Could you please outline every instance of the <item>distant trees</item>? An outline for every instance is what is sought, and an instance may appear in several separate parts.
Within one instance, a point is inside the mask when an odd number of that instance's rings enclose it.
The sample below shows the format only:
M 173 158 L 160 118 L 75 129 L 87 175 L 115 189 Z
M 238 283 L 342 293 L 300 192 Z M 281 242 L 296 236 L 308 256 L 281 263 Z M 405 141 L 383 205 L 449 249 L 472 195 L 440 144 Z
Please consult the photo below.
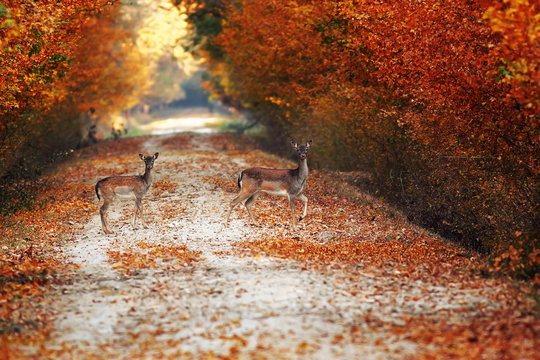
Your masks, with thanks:
M 512 262 L 507 256 L 505 266 L 524 276 L 534 275 L 540 264 L 537 254 L 537 200 L 540 108 L 540 4 L 525 0 L 483 1 L 387 1 L 369 2 L 354 0 L 185 0 L 194 32 L 192 45 L 206 60 L 213 78 L 206 84 L 217 96 L 250 111 L 266 125 L 270 134 L 285 131 L 294 135 L 314 137 L 321 146 L 315 149 L 317 162 L 324 166 L 343 169 L 362 169 L 370 172 L 378 190 L 406 210 L 411 218 L 480 249 L 501 253 L 510 245 L 523 250 Z
M 140 98 L 140 102 L 151 107 L 163 104 L 167 104 L 185 97 L 181 84 L 196 70 L 190 53 L 186 52 L 181 42 L 187 31 L 186 15 L 181 12 L 168 0 L 133 0 L 122 4 L 122 12 L 128 27 L 136 34 L 135 42 L 138 50 L 142 55 L 145 66 L 145 72 L 149 79 L 149 85 L 145 90 L 144 95 Z

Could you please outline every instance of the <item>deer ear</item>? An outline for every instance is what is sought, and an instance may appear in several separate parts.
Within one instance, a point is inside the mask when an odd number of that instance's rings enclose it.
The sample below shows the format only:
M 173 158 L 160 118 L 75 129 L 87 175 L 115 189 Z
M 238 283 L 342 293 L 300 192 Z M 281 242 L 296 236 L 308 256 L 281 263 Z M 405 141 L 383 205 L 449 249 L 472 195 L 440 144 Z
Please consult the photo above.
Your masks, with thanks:
M 159 154 L 160 153 L 156 152 L 153 157 L 154 157 L 154 160 L 158 158 Z
M 139 154 L 139 157 L 142 159 L 140 160 L 144 160 L 144 155 L 143 154 Z
M 291 141 L 290 139 L 292 145 L 296 150 L 298 147 L 298 145 L 295 140 L 291 139 Z
M 313 140 L 309 140 L 306 144 L 306 148 L 310 149 L 309 148 L 311 147 L 312 141 Z

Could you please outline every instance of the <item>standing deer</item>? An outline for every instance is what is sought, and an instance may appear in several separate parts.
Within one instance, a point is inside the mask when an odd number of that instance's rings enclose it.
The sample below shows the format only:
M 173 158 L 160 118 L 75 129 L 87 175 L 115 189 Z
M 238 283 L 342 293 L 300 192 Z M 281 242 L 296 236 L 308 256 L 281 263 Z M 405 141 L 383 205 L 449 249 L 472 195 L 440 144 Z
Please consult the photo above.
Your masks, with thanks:
M 143 218 L 142 203 L 143 197 L 150 187 L 152 182 L 152 169 L 159 153 L 156 153 L 152 156 L 145 156 L 139 153 L 139 157 L 145 162 L 145 171 L 143 175 L 129 176 L 112 176 L 99 180 L 94 187 L 99 201 L 101 192 L 104 202 L 100 210 L 100 214 L 103 230 L 107 234 L 113 233 L 109 227 L 107 215 L 107 211 L 111 203 L 116 199 L 120 197 L 129 197 L 134 195 L 136 208 L 133 220 L 133 228 L 136 229 L 136 224 L 138 213 L 144 228 L 147 228 Z
M 295 169 L 274 169 L 255 167 L 244 170 L 238 175 L 238 186 L 240 191 L 236 198 L 231 202 L 227 218 L 228 222 L 233 208 L 240 203 L 245 202 L 244 204 L 252 221 L 257 223 L 252 213 L 251 208 L 258 196 L 262 192 L 282 196 L 287 196 L 289 201 L 292 219 L 292 229 L 296 230 L 295 215 L 295 200 L 298 199 L 304 202 L 303 214 L 299 219 L 300 222 L 307 214 L 307 208 L 308 198 L 302 193 L 308 176 L 307 154 L 313 140 L 309 140 L 306 145 L 299 146 L 293 139 L 291 144 L 298 153 L 298 167 Z

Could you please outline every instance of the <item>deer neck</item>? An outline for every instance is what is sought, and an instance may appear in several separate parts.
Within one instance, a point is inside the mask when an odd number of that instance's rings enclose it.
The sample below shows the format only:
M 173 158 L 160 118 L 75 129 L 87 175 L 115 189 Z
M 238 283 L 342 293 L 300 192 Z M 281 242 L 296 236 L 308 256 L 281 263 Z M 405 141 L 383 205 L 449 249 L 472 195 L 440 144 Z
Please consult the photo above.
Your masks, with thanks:
M 147 186 L 147 188 L 149 188 L 151 184 L 153 179 L 152 174 L 152 169 L 145 168 L 145 171 L 143 175 L 142 176 L 142 180 L 144 181 Z
M 298 176 L 302 181 L 306 179 L 308 175 L 309 171 L 307 163 L 307 159 L 300 159 L 298 162 Z

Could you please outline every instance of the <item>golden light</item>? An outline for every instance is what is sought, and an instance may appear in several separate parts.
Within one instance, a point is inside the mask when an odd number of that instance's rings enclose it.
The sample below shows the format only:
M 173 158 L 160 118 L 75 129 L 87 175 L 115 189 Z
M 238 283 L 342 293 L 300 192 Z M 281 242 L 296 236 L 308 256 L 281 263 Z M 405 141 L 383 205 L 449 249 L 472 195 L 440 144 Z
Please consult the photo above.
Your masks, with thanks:
M 192 55 L 183 49 L 181 40 L 187 36 L 188 32 L 187 16 L 184 11 L 176 7 L 168 0 L 136 0 L 125 7 L 125 15 L 137 24 L 136 30 L 137 38 L 136 42 L 139 52 L 145 56 L 149 62 L 149 66 L 154 68 L 161 57 L 170 53 L 175 58 L 180 68 L 188 75 L 197 68 L 197 62 L 193 59 Z

